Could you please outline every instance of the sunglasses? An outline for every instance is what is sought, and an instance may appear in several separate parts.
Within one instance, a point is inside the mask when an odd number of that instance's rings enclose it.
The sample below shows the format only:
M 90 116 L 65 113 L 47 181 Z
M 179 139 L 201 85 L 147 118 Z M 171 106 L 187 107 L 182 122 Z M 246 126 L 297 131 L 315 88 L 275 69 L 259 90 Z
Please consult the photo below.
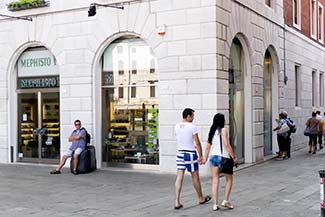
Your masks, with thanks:
M 76 123 L 75 126 L 82 125 L 80 123 Z

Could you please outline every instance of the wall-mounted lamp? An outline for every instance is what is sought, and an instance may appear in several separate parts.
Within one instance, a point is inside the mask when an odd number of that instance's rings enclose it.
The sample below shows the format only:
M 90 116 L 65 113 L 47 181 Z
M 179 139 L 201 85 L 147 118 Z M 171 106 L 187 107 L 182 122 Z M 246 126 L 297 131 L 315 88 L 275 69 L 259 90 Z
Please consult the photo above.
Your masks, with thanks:
M 0 17 L 4 17 L 9 18 L 21 20 L 32 21 L 32 18 L 30 17 L 16 17 L 8 15 L 0 14 Z
M 89 8 L 88 13 L 88 17 L 95 16 L 96 14 L 96 6 L 109 7 L 123 10 L 124 9 L 123 5 L 117 5 L 116 3 L 114 4 L 104 4 L 92 3 Z
M 284 84 L 287 85 L 288 79 L 287 75 L 285 73 L 284 78 Z

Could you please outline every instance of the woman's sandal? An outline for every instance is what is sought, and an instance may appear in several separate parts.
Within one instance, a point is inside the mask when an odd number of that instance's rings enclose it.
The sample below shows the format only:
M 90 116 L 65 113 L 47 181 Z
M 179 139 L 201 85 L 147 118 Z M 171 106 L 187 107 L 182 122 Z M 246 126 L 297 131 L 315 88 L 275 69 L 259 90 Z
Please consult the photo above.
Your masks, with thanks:
M 223 201 L 221 205 L 226 208 L 230 209 L 234 209 L 233 205 L 228 201 L 224 200 Z
M 218 204 L 214 204 L 213 207 L 213 211 L 221 210 L 220 209 L 220 208 Z

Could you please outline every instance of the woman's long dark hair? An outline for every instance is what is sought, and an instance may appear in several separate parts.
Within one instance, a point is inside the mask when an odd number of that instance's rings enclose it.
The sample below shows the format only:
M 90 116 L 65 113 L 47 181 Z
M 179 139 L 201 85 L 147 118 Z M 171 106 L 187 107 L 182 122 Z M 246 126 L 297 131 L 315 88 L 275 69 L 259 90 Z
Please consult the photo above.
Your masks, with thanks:
M 214 136 L 217 129 L 221 132 L 221 130 L 225 125 L 225 119 L 223 114 L 219 113 L 218 113 L 214 116 L 212 125 L 211 125 L 208 137 L 208 141 L 211 145 L 212 143 L 213 136 Z

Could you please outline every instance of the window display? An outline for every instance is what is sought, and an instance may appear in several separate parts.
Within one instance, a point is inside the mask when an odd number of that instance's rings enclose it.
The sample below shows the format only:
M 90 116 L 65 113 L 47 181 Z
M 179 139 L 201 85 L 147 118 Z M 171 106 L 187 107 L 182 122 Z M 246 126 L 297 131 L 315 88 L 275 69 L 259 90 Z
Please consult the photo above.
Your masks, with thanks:
M 103 127 L 102 131 L 103 139 L 103 161 L 110 163 L 125 163 L 148 164 L 159 164 L 158 114 L 158 93 L 152 94 L 152 87 L 156 87 L 158 82 L 158 69 L 152 70 L 153 65 L 157 65 L 150 48 L 145 42 L 138 38 L 132 37 L 119 39 L 111 44 L 106 50 L 103 56 L 102 91 L 102 107 Z M 122 60 L 124 64 L 124 73 L 120 74 L 120 63 Z

